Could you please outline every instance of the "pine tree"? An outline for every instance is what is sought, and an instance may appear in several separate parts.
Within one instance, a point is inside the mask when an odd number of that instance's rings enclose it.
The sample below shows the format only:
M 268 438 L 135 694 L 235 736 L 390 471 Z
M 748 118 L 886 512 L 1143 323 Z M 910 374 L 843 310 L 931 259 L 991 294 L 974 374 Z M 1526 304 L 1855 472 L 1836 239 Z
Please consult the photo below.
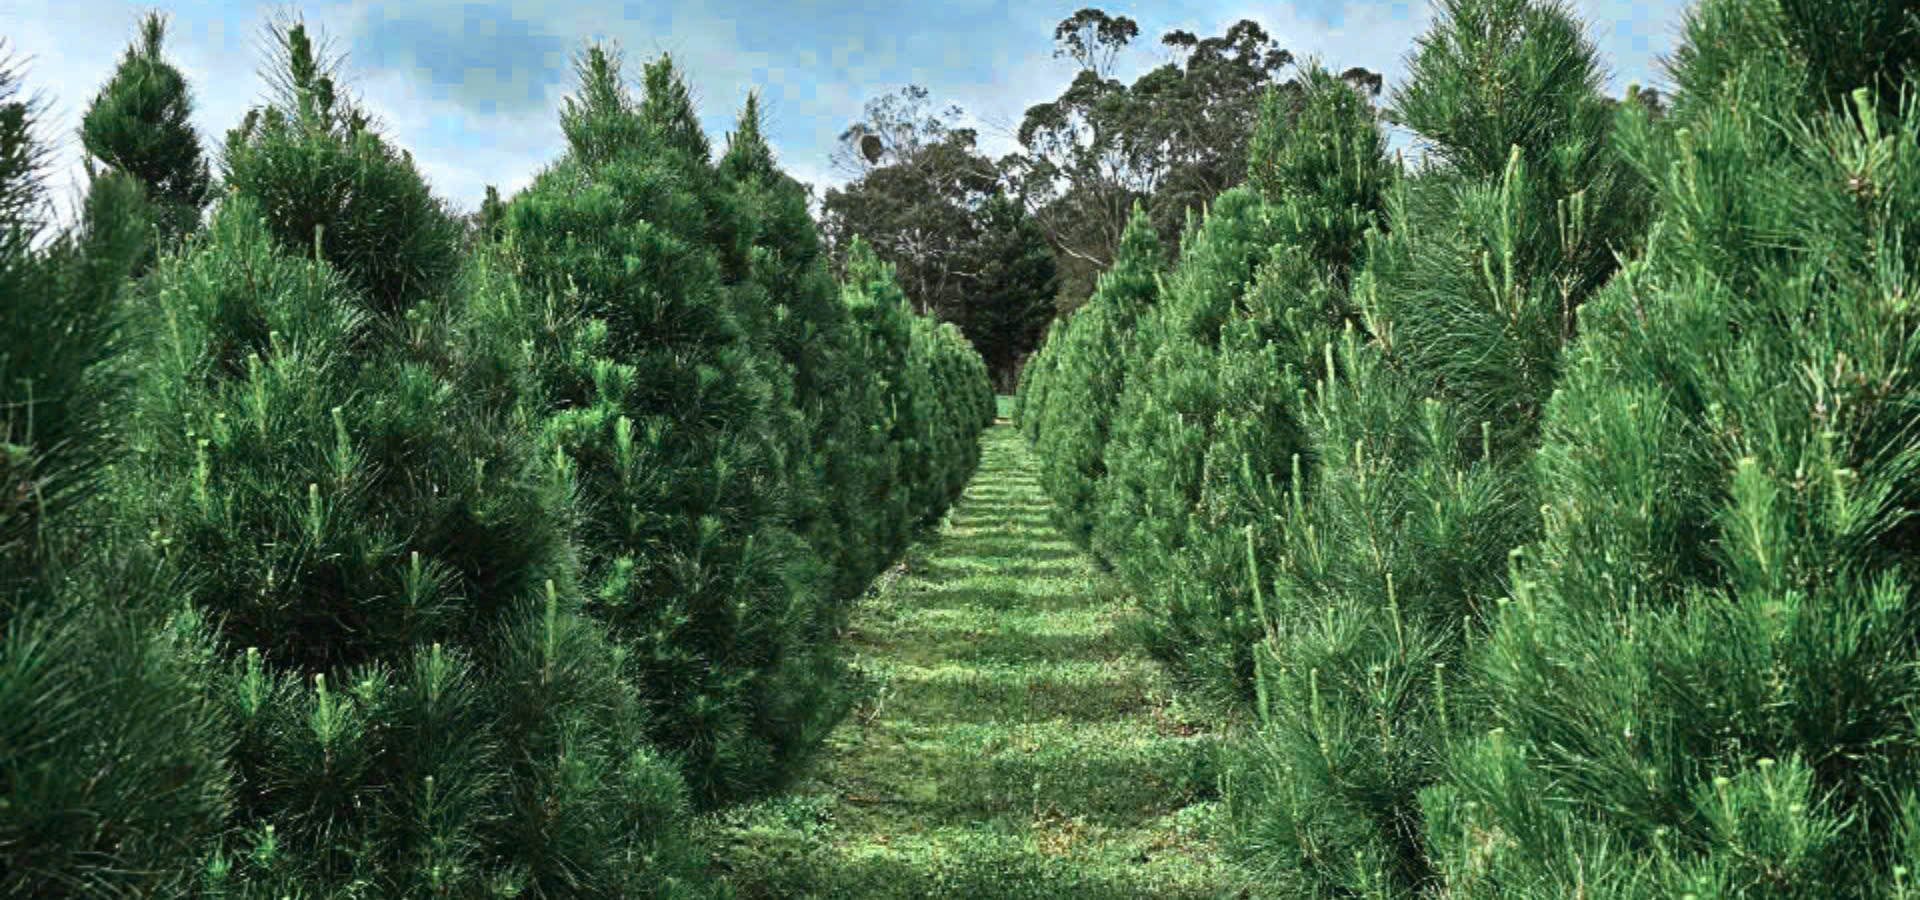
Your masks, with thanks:
M 1257 566 L 1271 572 L 1276 533 L 1273 523 L 1294 473 L 1294 457 L 1306 450 L 1301 419 L 1306 391 L 1327 375 L 1323 350 L 1356 315 L 1345 291 L 1362 233 L 1377 226 L 1384 191 L 1393 174 L 1373 112 L 1356 89 L 1315 63 L 1304 68 L 1298 113 L 1290 116 L 1277 92 L 1266 99 L 1251 150 L 1249 183 L 1262 193 L 1277 230 L 1274 249 L 1233 304 L 1211 358 L 1214 401 L 1208 441 L 1200 450 L 1197 496 L 1187 531 L 1170 564 L 1178 575 L 1167 583 L 1162 641 L 1171 645 L 1186 671 L 1213 692 L 1240 700 L 1253 699 L 1251 644 L 1267 630 L 1257 613 L 1249 552 Z M 1274 137 L 1292 119 L 1281 147 Z M 1313 456 L 1303 466 L 1310 478 Z
M 1577 307 L 1641 244 L 1651 197 L 1646 181 L 1610 148 L 1607 140 L 1619 111 L 1599 97 L 1600 70 L 1595 50 L 1559 0 L 1446 0 L 1441 21 L 1420 40 L 1408 83 L 1394 90 L 1390 116 L 1433 141 L 1445 174 L 1406 180 L 1390 199 L 1393 233 L 1365 252 L 1380 289 L 1365 314 L 1370 333 L 1391 327 L 1387 349 L 1408 368 L 1432 374 L 1438 394 L 1464 406 L 1467 416 L 1491 421 L 1496 456 L 1510 459 L 1532 447 L 1539 410 L 1553 387 L 1561 348 L 1575 336 Z
M 961 308 L 949 314 L 987 361 L 996 379 L 1010 379 L 1018 349 L 1030 346 L 1050 319 L 1060 277 L 1055 259 L 1040 227 L 1015 197 L 995 192 L 978 212 L 978 233 L 962 247 L 954 268 L 976 272 Z
M 1050 321 L 1044 338 L 1028 360 L 1022 372 L 1022 387 L 1014 411 L 1015 420 L 1031 445 L 1038 445 L 1044 424 L 1044 413 L 1051 374 L 1056 363 L 1062 336 L 1070 324 L 1070 317 L 1056 317 Z
M 1112 419 L 1127 374 L 1124 368 L 1137 318 L 1157 301 L 1157 281 L 1163 259 L 1157 236 L 1141 204 L 1136 201 L 1112 267 L 1102 274 L 1093 294 L 1075 315 L 1075 323 L 1061 352 L 1061 384 L 1046 397 L 1047 408 L 1041 413 L 1052 423 L 1036 451 L 1042 465 L 1042 483 L 1057 507 L 1066 535 L 1084 548 L 1090 548 L 1102 520 L 1096 502 L 1097 488 L 1108 472 L 1105 460 Z
M 811 549 L 783 523 L 770 374 L 778 360 L 766 358 L 739 313 L 712 238 L 721 229 L 713 213 L 731 200 L 707 195 L 718 184 L 691 116 L 668 60 L 648 66 L 648 102 L 635 107 L 619 83 L 617 61 L 595 46 L 578 61 L 582 95 L 561 113 L 572 156 L 542 174 L 507 208 L 503 239 L 524 289 L 548 296 L 547 325 L 531 335 L 542 386 L 539 426 L 545 451 L 565 459 L 585 508 L 580 536 L 592 611 L 622 642 L 650 714 L 649 737 L 681 759 L 698 803 L 713 804 L 778 787 L 845 710 L 832 647 L 802 641 L 823 602 Z
M 369 299 L 375 312 L 392 313 L 412 305 L 416 300 L 442 297 L 455 279 L 462 255 L 462 228 L 444 201 L 432 196 L 425 182 L 405 175 L 413 169 L 410 151 L 396 151 L 373 131 L 368 116 L 336 93 L 334 82 L 316 59 L 303 22 L 276 26 L 270 32 L 285 56 L 278 104 L 250 110 L 239 127 L 229 131 L 221 155 L 225 191 L 254 195 L 282 252 L 305 256 L 317 253 Z
M 731 231 L 742 235 L 748 247 L 744 270 L 723 274 L 771 388 L 768 409 L 780 472 L 777 490 L 781 520 L 806 542 L 819 566 L 815 590 L 826 591 L 833 575 L 837 538 L 829 534 L 824 464 L 813 452 L 815 429 L 799 399 L 800 346 L 804 340 L 805 324 L 795 319 L 772 268 L 779 263 L 775 254 L 762 243 L 763 216 L 772 211 L 763 208 L 763 186 L 775 173 L 771 166 L 771 154 L 758 134 L 757 105 L 751 96 L 744 115 L 754 118 L 730 144 L 727 156 L 718 164 L 713 189 L 729 199 L 716 207 L 732 217 Z M 838 616 L 831 603 L 816 604 L 821 616 L 805 627 L 816 643 L 826 641 Z M 746 172 L 749 157 L 755 162 L 746 186 L 732 172 Z
M 1420 793 L 1439 778 L 1433 760 L 1477 720 L 1470 702 L 1446 717 L 1446 684 L 1459 685 L 1462 631 L 1472 631 L 1501 581 L 1507 551 L 1534 533 L 1530 485 L 1523 468 L 1538 407 L 1547 397 L 1578 306 L 1637 238 L 1647 202 L 1639 178 L 1605 146 L 1615 116 L 1593 96 L 1593 55 L 1572 19 L 1550 3 L 1454 2 L 1427 36 L 1393 115 L 1438 142 L 1447 165 L 1388 185 L 1377 168 L 1367 175 L 1383 227 L 1359 243 L 1362 221 L 1324 231 L 1325 274 L 1295 268 L 1292 291 L 1351 297 L 1294 319 L 1324 336 L 1328 323 L 1365 327 L 1365 345 L 1352 330 L 1318 365 L 1294 352 L 1223 369 L 1252 380 L 1238 392 L 1257 399 L 1285 392 L 1261 385 L 1280 366 L 1307 363 L 1317 384 L 1293 404 L 1295 471 L 1273 472 L 1285 445 L 1234 449 L 1247 437 L 1288 432 L 1260 426 L 1217 442 L 1211 470 L 1219 475 L 1196 553 L 1182 570 L 1180 608 L 1245 609 L 1195 585 L 1242 584 L 1232 567 L 1259 572 L 1252 600 L 1264 607 L 1257 622 L 1225 626 L 1230 642 L 1256 641 L 1252 656 L 1216 661 L 1240 672 L 1251 662 L 1263 728 L 1234 764 L 1251 782 L 1234 806 L 1242 852 L 1327 893 L 1382 891 L 1409 897 L 1435 886 L 1436 868 L 1420 832 Z M 1293 184 L 1297 221 L 1336 222 L 1312 195 L 1333 179 L 1311 140 L 1279 146 L 1308 151 L 1274 170 L 1282 194 Z M 1303 618 L 1325 623 L 1311 630 L 1287 627 Z M 1366 732 L 1379 739 L 1355 742 L 1340 736 Z
M 1910 59 L 1913 32 L 1879 32 L 1875 14 L 1840 22 L 1812 4 L 1709 0 L 1689 20 L 1670 132 L 1629 110 L 1620 141 L 1633 165 L 1659 186 L 1648 250 L 1589 301 L 1559 389 L 1545 407 L 1538 461 L 1545 530 L 1514 563 L 1512 591 L 1472 656 L 1494 733 L 1451 748 L 1444 785 L 1421 797 L 1436 857 L 1458 896 L 1495 896 L 1512 883 L 1649 895 L 1812 897 L 1910 896 L 1920 832 L 1915 784 L 1913 558 L 1915 528 L 1914 357 L 1912 184 L 1920 165 L 1913 83 L 1863 79 L 1828 57 L 1839 47 L 1900 45 L 1863 61 Z M 1490 846 L 1475 837 L 1496 831 L 1510 839 Z
M 1132 531 L 1112 553 L 1120 579 L 1152 606 L 1165 598 L 1175 552 L 1186 542 L 1194 509 L 1199 501 L 1205 455 L 1220 402 L 1216 365 L 1222 328 L 1282 233 L 1279 221 L 1250 186 L 1241 185 L 1218 196 L 1196 226 L 1191 218 L 1181 257 L 1162 289 L 1157 338 L 1139 369 L 1131 369 L 1116 413 L 1122 438 L 1108 457 L 1108 479 L 1114 486 L 1105 516 L 1132 523 Z M 1162 606 L 1160 615 L 1176 615 Z
M 83 117 L 80 132 L 90 173 L 96 158 L 110 170 L 126 172 L 145 186 L 148 199 L 154 204 L 159 237 L 154 253 L 149 253 L 134 269 L 134 278 L 144 274 L 157 260 L 158 246 L 173 247 L 199 226 L 203 210 L 211 196 L 211 178 L 196 135 L 188 121 L 192 108 L 190 93 L 178 70 L 160 58 L 165 29 L 163 17 L 155 11 L 142 20 L 140 43 L 127 49 L 112 78 L 95 97 Z
M 485 198 L 480 210 L 482 234 L 489 243 L 499 241 L 501 223 L 504 213 L 504 206 L 494 185 L 487 185 Z
M 913 388 L 908 379 L 912 338 L 912 313 L 890 265 L 878 259 L 864 240 L 857 237 L 850 245 L 841 295 L 855 327 L 860 356 L 873 380 L 872 392 L 883 415 L 871 424 L 883 438 L 884 452 L 867 506 L 872 512 L 868 539 L 881 549 L 882 560 L 892 560 L 905 550 L 911 539 L 915 517 L 909 475 L 916 455 L 915 436 L 918 431 Z
M 873 467 L 885 450 L 874 442 L 870 424 L 879 417 L 869 378 L 857 366 L 852 322 L 828 270 L 818 230 L 807 210 L 804 186 L 776 168 L 772 150 L 761 134 L 758 98 L 751 92 L 718 169 L 740 197 L 740 206 L 757 226 L 750 277 L 759 290 L 757 300 L 773 311 L 773 347 L 791 369 L 793 404 L 801 416 L 805 442 L 788 462 L 807 470 L 806 479 L 817 483 L 795 512 L 794 525 L 829 565 L 832 598 L 843 604 L 862 594 L 884 563 L 867 543 L 853 538 L 868 519 L 862 499 L 871 496 L 878 479 Z
M 137 384 L 127 408 L 133 442 L 119 482 L 121 514 L 162 549 L 171 568 L 198 576 L 187 598 L 219 623 L 224 646 L 216 692 L 238 732 L 231 759 L 240 784 L 231 834 L 201 860 L 208 895 L 331 894 L 357 883 L 391 896 L 522 890 L 535 896 L 672 892 L 700 863 L 682 837 L 686 794 L 672 765 L 644 745 L 644 708 L 603 628 L 585 616 L 569 522 L 567 471 L 548 466 L 502 393 L 468 377 L 492 372 L 521 385 L 514 358 L 487 360 L 441 287 L 423 296 L 365 291 L 351 270 L 336 270 L 323 253 L 294 255 L 264 209 L 324 210 L 339 181 L 312 177 L 299 162 L 340 154 L 343 136 L 310 126 L 241 152 L 249 176 L 232 180 L 205 239 L 185 255 L 163 257 L 140 313 Z M 362 155 L 356 183 L 393 189 L 354 201 L 439 208 L 405 155 Z M 443 233 L 432 223 L 371 255 L 347 258 L 360 274 L 390 272 Z M 303 31 L 289 35 L 296 82 L 306 71 Z M 303 121 L 329 105 L 303 93 Z
M 117 437 L 103 413 L 125 386 L 111 362 L 124 345 L 116 298 L 149 242 L 141 186 L 121 172 L 92 180 L 78 229 L 61 233 L 41 251 L 30 249 L 42 226 L 28 211 L 43 191 L 32 104 L 9 102 L 0 109 L 0 229 L 0 629 L 0 891 L 6 895 L 55 898 L 171 895 L 187 889 L 193 855 L 224 827 L 231 781 L 222 756 L 231 734 L 205 689 L 207 635 L 196 616 L 169 603 L 178 584 L 155 571 L 151 554 L 96 516 L 106 465 L 117 453 Z M 17 91 L 14 73 L 0 69 L 0 97 Z

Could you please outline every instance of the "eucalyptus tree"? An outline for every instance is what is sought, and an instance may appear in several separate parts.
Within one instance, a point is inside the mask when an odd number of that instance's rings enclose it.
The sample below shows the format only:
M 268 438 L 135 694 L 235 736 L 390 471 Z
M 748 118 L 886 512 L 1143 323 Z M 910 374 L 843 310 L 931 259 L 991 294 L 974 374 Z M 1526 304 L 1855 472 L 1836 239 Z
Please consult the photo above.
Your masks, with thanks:
M 1140 32 L 1133 19 L 1086 7 L 1055 26 L 1056 57 L 1069 57 L 1079 65 L 1075 77 L 1057 99 L 1028 108 L 1015 135 L 1023 150 L 1000 159 L 999 166 L 1020 189 L 1059 255 L 1066 282 L 1060 308 L 1075 308 L 1094 289 L 1096 276 L 1112 264 L 1134 200 L 1143 201 L 1169 259 L 1178 257 L 1185 217 L 1244 180 L 1250 129 L 1266 87 L 1278 87 L 1297 110 L 1301 90 L 1297 80 L 1279 81 L 1279 72 L 1294 61 L 1254 20 L 1239 20 L 1221 37 L 1203 38 L 1181 30 L 1169 31 L 1160 41 L 1178 57 L 1143 74 L 1128 86 L 1113 76 L 1113 61 Z M 1380 76 L 1355 66 L 1341 76 L 1373 93 L 1379 90 Z
M 891 95 L 868 104 L 866 121 L 856 123 L 841 134 L 842 145 L 863 143 L 858 177 L 842 188 L 830 188 L 823 198 L 821 226 L 829 243 L 836 277 L 844 277 L 852 235 L 859 234 L 879 258 L 892 264 L 902 288 L 919 312 L 958 321 L 971 279 L 962 273 L 964 255 L 980 231 L 979 210 L 996 191 L 1001 177 L 991 161 L 975 152 L 977 134 L 971 129 L 953 129 L 936 116 L 917 123 L 910 117 L 927 94 L 924 88 L 909 86 L 900 93 L 913 101 L 904 111 Z M 955 106 L 946 115 L 959 115 Z

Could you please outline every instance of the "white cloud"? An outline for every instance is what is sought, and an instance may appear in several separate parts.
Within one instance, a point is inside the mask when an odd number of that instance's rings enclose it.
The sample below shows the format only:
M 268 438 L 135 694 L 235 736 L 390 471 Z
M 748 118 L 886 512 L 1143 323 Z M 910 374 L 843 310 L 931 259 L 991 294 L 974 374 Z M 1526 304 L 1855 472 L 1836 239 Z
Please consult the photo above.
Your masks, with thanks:
M 847 181 L 829 162 L 841 130 L 864 116 L 866 103 L 915 82 L 929 88 L 929 112 L 959 104 L 989 157 L 1017 150 L 1012 135 L 1028 106 L 1055 98 L 1074 74 L 1071 61 L 1053 59 L 1052 25 L 1069 14 L 1070 4 L 1055 11 L 985 2 L 920 14 L 870 0 L 769 5 L 733 0 L 614 6 L 527 2 L 452 4 L 415 0 L 357 0 L 344 4 L 303 3 L 264 11 L 250 3 L 217 3 L 170 10 L 166 56 L 187 78 L 197 104 L 193 119 L 211 163 L 227 131 L 268 94 L 265 24 L 275 10 L 298 13 L 327 44 L 327 60 L 346 52 L 339 74 L 347 93 L 368 108 L 393 144 L 408 149 L 436 192 L 464 211 L 476 208 L 489 182 L 511 196 L 565 150 L 558 117 L 562 98 L 577 89 L 572 59 L 592 39 L 609 39 L 624 53 L 623 75 L 637 97 L 642 64 L 662 51 L 671 52 L 688 81 L 717 155 L 750 87 L 761 92 L 767 137 L 783 167 L 821 192 Z M 1273 4 L 1235 2 L 1183 4 L 1174 16 L 1158 4 L 1110 3 L 1103 8 L 1137 19 L 1142 33 L 1117 62 L 1115 76 L 1127 82 L 1169 58 L 1158 38 L 1176 26 L 1205 37 L 1219 35 L 1241 18 L 1254 18 L 1300 63 L 1317 54 L 1330 69 L 1362 66 L 1386 75 L 1387 92 L 1404 80 L 1415 37 L 1429 29 L 1435 10 L 1422 0 L 1329 4 L 1321 0 Z M 146 8 L 112 0 L 17 4 L 0 11 L 0 28 L 27 95 L 38 91 L 52 102 L 38 133 L 54 144 L 48 180 L 60 219 L 68 222 L 84 178 L 75 130 L 86 105 L 111 74 Z M 1676 1 L 1580 0 L 1573 6 L 1602 55 L 1609 94 L 1620 95 L 1628 82 L 1661 82 L 1653 56 L 1672 52 L 1682 6 Z M 1415 148 L 1412 134 L 1389 128 L 1389 151 Z

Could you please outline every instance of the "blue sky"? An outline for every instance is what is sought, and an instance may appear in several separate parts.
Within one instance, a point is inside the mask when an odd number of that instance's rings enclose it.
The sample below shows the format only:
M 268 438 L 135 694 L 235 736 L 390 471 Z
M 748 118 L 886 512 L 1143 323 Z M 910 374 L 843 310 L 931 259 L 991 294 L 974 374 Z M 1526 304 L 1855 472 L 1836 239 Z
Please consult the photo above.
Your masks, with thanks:
M 59 222 L 70 222 L 85 178 L 76 131 L 85 108 L 110 76 L 147 8 L 169 15 L 165 57 L 183 73 L 194 94 L 193 124 L 217 176 L 215 148 L 251 107 L 270 97 L 266 25 L 277 15 L 302 17 L 335 67 L 338 85 L 372 114 L 381 134 L 410 153 L 437 194 L 462 212 L 476 209 L 489 182 L 509 197 L 565 149 L 557 113 L 577 87 L 572 59 L 591 40 L 609 41 L 623 53 L 622 74 L 637 98 L 641 63 L 668 51 L 685 74 L 717 155 L 750 89 L 760 93 L 766 133 L 781 166 L 820 193 L 849 179 L 829 162 L 841 130 L 864 117 L 865 104 L 911 83 L 929 88 L 927 112 L 958 105 L 968 114 L 956 123 L 980 131 L 980 148 L 992 158 L 1020 149 L 1012 136 L 1026 107 L 1056 98 L 1075 72 L 1072 60 L 1053 58 L 1053 27 L 1085 5 L 1135 19 L 1142 34 L 1117 59 L 1114 74 L 1126 83 L 1170 58 L 1158 38 L 1175 27 L 1213 38 L 1244 17 L 1255 20 L 1302 64 L 1315 55 L 1334 72 L 1358 65 L 1385 74 L 1383 101 L 1405 80 L 1416 38 L 1430 29 L 1438 6 L 1423 0 L 1305 0 L 1291 3 L 948 0 L 937 2 L 794 0 L 662 0 L 650 3 L 491 2 L 301 2 L 266 8 L 250 2 L 127 3 L 108 0 L 18 0 L 0 6 L 0 38 L 22 88 L 15 99 L 38 95 L 45 105 L 36 136 L 53 144 L 48 178 Z M 1657 58 L 1673 53 L 1686 4 L 1677 0 L 1571 0 L 1600 54 L 1607 94 L 1621 96 L 1629 83 L 1668 87 Z M 1403 129 L 1389 129 L 1389 148 L 1418 157 L 1419 139 Z

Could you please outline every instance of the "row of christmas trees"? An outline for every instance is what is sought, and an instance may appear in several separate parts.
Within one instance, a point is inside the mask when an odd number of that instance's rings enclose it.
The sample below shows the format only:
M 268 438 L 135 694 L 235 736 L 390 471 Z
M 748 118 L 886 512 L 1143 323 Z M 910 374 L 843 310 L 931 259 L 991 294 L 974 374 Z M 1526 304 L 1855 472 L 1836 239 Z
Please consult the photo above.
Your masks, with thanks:
M 1909 2 L 1700 0 L 1668 69 L 1678 89 L 1672 109 L 1600 99 L 1596 54 L 1564 8 L 1536 0 L 1446 0 L 1387 116 L 1431 140 L 1444 163 L 1406 175 L 1385 159 L 1377 117 L 1358 93 L 1316 68 L 1293 120 L 1271 102 L 1257 125 L 1247 186 L 1216 198 L 1169 271 L 1137 209 L 1120 257 L 1084 310 L 1054 327 L 1020 379 L 1016 417 L 1040 456 L 1061 523 L 1155 613 L 1148 637 L 1188 675 L 1250 709 L 1256 733 L 1232 752 L 1223 783 L 1239 855 L 1303 897 L 1920 897 L 1920 431 L 1920 121 L 1906 67 L 1920 57 L 1920 17 Z
M 847 709 L 853 689 L 836 642 L 851 601 L 954 499 L 973 470 L 994 406 L 983 362 L 954 328 L 910 313 L 888 267 L 858 247 L 844 285 L 829 276 L 801 185 L 775 168 L 752 98 L 717 164 L 669 59 L 646 66 L 644 99 L 627 97 L 615 61 L 595 47 L 580 60 L 581 92 L 561 116 L 570 151 L 509 203 L 491 203 L 479 242 L 318 70 L 303 26 L 281 29 L 292 98 L 251 114 L 226 137 L 222 184 L 212 185 L 186 120 L 185 84 L 161 56 L 157 16 L 85 116 L 82 139 L 107 170 L 91 181 L 79 228 L 35 249 L 35 164 L 24 104 L 10 104 L 1 135 L 0 412 L 0 896 L 616 897 L 704 895 L 704 858 L 687 834 L 689 812 L 780 789 Z

